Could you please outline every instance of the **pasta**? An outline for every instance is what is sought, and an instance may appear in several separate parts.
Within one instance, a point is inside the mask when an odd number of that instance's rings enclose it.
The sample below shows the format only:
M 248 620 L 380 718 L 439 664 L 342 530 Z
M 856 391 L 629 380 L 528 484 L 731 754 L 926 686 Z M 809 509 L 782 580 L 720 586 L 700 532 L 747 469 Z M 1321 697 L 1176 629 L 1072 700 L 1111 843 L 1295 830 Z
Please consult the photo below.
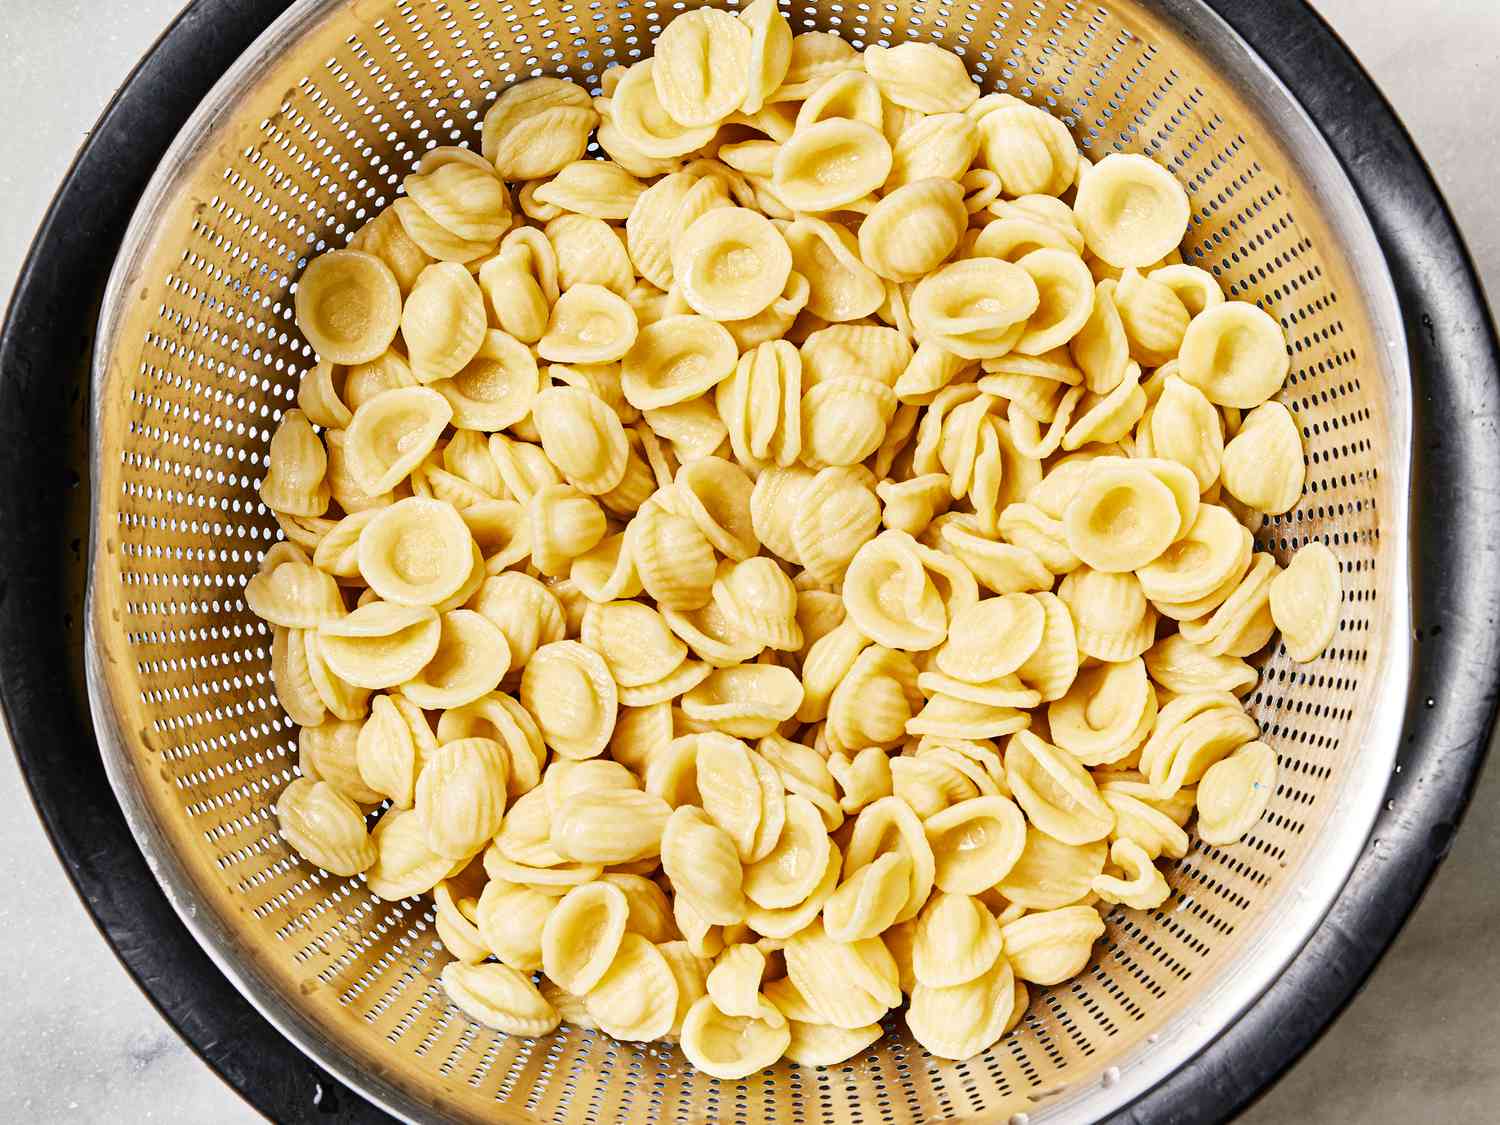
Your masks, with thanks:
M 270 626 L 270 684 L 298 732 L 295 774 L 274 805 L 282 840 L 307 861 L 388 901 L 429 894 L 447 998 L 472 1019 L 511 1035 L 544 1036 L 562 1021 L 625 1040 L 676 1038 L 693 1066 L 731 1082 L 776 1062 L 829 1066 L 861 1053 L 900 1006 L 915 1041 L 941 1059 L 987 1051 L 1021 1019 L 1032 993 L 1086 970 L 1110 909 L 1160 910 L 1172 896 L 1165 868 L 1200 842 L 1225 849 L 1252 833 L 1277 799 L 1277 757 L 1244 703 L 1259 679 L 1254 657 L 1278 632 L 1292 660 L 1315 660 L 1336 641 L 1342 598 L 1339 557 L 1317 542 L 1282 560 L 1257 547 L 1254 531 L 1300 504 L 1308 469 L 1297 419 L 1278 399 L 1291 364 L 1283 326 L 1177 252 L 1191 221 L 1186 189 L 1155 159 L 1115 152 L 1092 164 L 1043 105 L 979 89 L 960 58 L 927 41 L 855 48 L 829 32 L 797 34 L 772 0 L 755 0 L 740 13 L 700 7 L 665 20 L 653 55 L 602 71 L 596 97 L 560 77 L 511 81 L 483 115 L 478 151 L 446 144 L 421 155 L 396 201 L 306 268 L 295 289 L 295 324 L 310 347 L 293 406 L 273 413 L 256 492 L 283 532 L 243 587 L 246 605 Z
M 1293 660 L 1308 662 L 1320 656 L 1327 647 L 1338 625 L 1342 588 L 1337 559 L 1323 543 L 1313 542 L 1299 549 L 1286 569 L 1272 579 L 1269 585 L 1269 610 L 1276 627 L 1282 631 L 1283 641 Z
M 297 326 L 325 362 L 355 365 L 374 360 L 386 351 L 402 321 L 402 294 L 394 275 L 381 258 L 358 250 L 341 250 L 323 254 L 310 261 L 296 287 L 294 306 Z

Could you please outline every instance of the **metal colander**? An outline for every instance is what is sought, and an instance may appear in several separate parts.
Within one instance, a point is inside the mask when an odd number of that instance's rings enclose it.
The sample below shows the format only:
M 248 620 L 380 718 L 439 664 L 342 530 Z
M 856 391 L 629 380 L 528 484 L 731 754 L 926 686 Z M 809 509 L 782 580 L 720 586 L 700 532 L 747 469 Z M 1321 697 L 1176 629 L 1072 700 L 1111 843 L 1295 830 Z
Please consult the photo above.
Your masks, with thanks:
M 1228 295 L 1257 302 L 1286 328 L 1293 368 L 1282 396 L 1303 429 L 1309 469 L 1302 505 L 1267 524 L 1258 539 L 1282 561 L 1311 538 L 1329 543 L 1339 560 L 1345 593 L 1341 626 L 1325 656 L 1299 666 L 1273 645 L 1248 706 L 1281 760 L 1280 784 L 1260 825 L 1237 847 L 1195 846 L 1167 875 L 1174 895 L 1156 912 L 1116 910 L 1086 972 L 1035 997 L 1023 1024 L 985 1055 L 959 1064 L 929 1057 L 892 1018 L 888 1037 L 845 1065 L 823 1069 L 782 1064 L 739 1083 L 705 1078 L 667 1044 L 631 1045 L 567 1027 L 540 1039 L 511 1038 L 476 1025 L 446 1001 L 436 979 L 444 961 L 426 902 L 382 903 L 359 880 L 330 877 L 300 861 L 279 839 L 270 805 L 294 772 L 297 733 L 270 688 L 270 629 L 245 607 L 242 588 L 279 529 L 256 495 L 272 431 L 314 356 L 293 325 L 291 290 L 308 258 L 345 241 L 386 203 L 427 147 L 477 140 L 484 109 L 508 83 L 538 74 L 564 75 L 594 90 L 605 67 L 641 58 L 681 4 L 645 0 L 304 0 L 278 21 L 221 81 L 179 135 L 135 215 L 105 297 L 94 359 L 94 527 L 88 662 L 93 713 L 109 774 L 142 850 L 189 928 L 240 990 L 307 1053 L 373 1101 L 403 1118 L 570 1121 L 873 1123 L 955 1118 L 1029 1122 L 1107 1117 L 1188 1061 L 1269 985 L 1306 940 L 1341 888 L 1377 814 L 1396 752 L 1408 676 L 1407 499 L 1411 401 L 1404 334 L 1386 264 L 1347 178 L 1293 98 L 1232 32 L 1196 0 L 828 3 L 782 4 L 794 30 L 834 30 L 857 46 L 929 38 L 959 53 L 985 89 L 1011 92 L 1061 117 L 1087 155 L 1144 151 L 1185 183 L 1194 208 L 1184 258 L 1213 272 Z

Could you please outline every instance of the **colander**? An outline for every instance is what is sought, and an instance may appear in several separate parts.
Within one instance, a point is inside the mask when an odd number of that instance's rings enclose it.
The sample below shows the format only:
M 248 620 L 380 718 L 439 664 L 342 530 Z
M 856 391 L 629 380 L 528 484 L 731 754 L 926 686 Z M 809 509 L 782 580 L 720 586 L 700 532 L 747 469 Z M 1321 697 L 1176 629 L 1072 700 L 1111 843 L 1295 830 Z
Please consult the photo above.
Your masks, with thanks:
M 1229 1114 L 1296 1057 L 1369 971 L 1445 850 L 1486 745 L 1497 685 L 1493 622 L 1500 586 L 1491 539 L 1500 511 L 1495 337 L 1462 245 L 1400 125 L 1332 35 L 1295 0 L 1240 6 L 1229 0 L 996 0 L 782 5 L 795 30 L 833 30 L 859 45 L 929 38 L 961 53 L 981 85 L 1029 99 L 1063 119 L 1088 155 L 1137 150 L 1162 161 L 1187 185 L 1194 209 L 1185 257 L 1215 272 L 1228 295 L 1256 301 L 1286 327 L 1294 359 L 1284 398 L 1302 425 L 1310 464 L 1303 503 L 1259 536 L 1282 559 L 1311 538 L 1329 542 L 1342 562 L 1345 599 L 1341 627 L 1323 660 L 1299 667 L 1273 647 L 1249 706 L 1281 760 L 1281 785 L 1252 836 L 1232 849 L 1197 845 L 1168 875 L 1175 894 L 1160 911 L 1117 911 L 1085 974 L 1038 995 L 1023 1025 L 984 1056 L 959 1064 L 929 1058 L 900 1028 L 844 1066 L 779 1066 L 738 1083 L 706 1079 L 666 1045 L 628 1045 L 568 1028 L 538 1040 L 509 1038 L 473 1024 L 446 1002 L 436 978 L 444 960 L 425 903 L 388 904 L 302 863 L 278 840 L 270 803 L 293 772 L 296 733 L 270 691 L 270 631 L 245 608 L 241 588 L 278 531 L 255 494 L 271 431 L 313 356 L 293 327 L 289 290 L 309 256 L 343 242 L 383 205 L 428 146 L 476 140 L 484 108 L 512 80 L 562 74 L 594 89 L 605 66 L 641 57 L 681 4 L 645 0 L 303 0 L 270 24 L 278 4 L 198 0 L 154 49 L 100 122 L 42 227 L 0 339 L 0 552 L 0 699 L 40 810 L 81 892 L 129 967 L 187 1038 L 258 1106 L 279 1121 L 314 1115 L 508 1121 L 799 1122 L 1202 1120 Z M 329 1073 L 367 1099 L 339 1098 Z

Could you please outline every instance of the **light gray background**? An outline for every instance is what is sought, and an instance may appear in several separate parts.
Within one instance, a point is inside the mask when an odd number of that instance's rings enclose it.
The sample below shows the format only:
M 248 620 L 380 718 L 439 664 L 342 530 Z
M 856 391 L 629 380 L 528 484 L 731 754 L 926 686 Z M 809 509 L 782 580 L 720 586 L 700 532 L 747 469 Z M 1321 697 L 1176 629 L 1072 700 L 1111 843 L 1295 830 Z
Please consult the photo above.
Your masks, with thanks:
M 0 1122 L 210 1121 L 230 1125 L 259 1118 L 185 1047 L 130 981 L 88 919 L 51 851 L 0 735 L 0 831 L 0 956 L 3 1005 L 0 1009 Z M 1500 885 L 1492 843 L 1500 829 L 1500 770 L 1489 772 L 1455 847 L 1417 914 L 1368 987 L 1324 1040 L 1242 1120 L 1249 1125 L 1283 1122 L 1479 1122 L 1500 1117 Z M 1500 220 L 1492 128 L 1483 124 L 1500 102 L 1500 0 L 1315 0 L 1315 5 L 1343 35 L 1395 104 L 1436 173 L 1492 293 L 1500 293 Z M 181 0 L 0 0 L 0 56 L 8 65 L 0 87 L 0 295 L 5 298 L 46 203 L 84 136 L 119 81 L 175 14 Z

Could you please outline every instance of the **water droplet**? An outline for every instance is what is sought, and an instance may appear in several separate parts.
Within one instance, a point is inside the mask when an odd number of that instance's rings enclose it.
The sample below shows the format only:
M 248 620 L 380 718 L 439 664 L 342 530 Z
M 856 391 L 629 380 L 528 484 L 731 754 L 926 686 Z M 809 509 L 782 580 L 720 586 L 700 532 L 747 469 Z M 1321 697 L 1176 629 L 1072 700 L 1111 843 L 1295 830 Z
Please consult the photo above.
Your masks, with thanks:
M 1111 1066 L 1104 1071 L 1101 1078 L 1101 1083 L 1106 1089 L 1115 1085 L 1120 1081 L 1120 1072 L 1117 1067 Z
M 1435 699 L 1429 696 L 1424 701 L 1425 708 L 1432 709 L 1435 705 Z
M 1029 1118 L 1027 1114 L 1023 1113 L 1018 1113 L 1011 1116 L 1007 1125 L 1029 1125 Z

